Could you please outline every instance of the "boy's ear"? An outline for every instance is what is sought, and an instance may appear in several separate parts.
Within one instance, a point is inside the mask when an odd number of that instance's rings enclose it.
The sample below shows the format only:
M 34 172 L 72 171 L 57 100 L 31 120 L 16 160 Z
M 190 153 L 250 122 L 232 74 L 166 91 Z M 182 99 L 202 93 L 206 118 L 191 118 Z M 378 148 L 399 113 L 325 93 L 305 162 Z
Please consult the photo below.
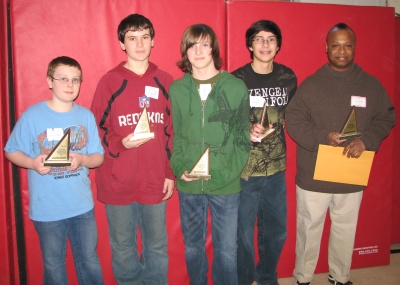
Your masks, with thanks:
M 49 77 L 47 77 L 47 82 L 50 90 L 51 88 L 52 90 L 52 87 L 53 79 Z
M 120 46 L 123 51 L 127 50 L 126 49 L 124 43 L 123 44 L 120 40 L 119 44 L 120 42 Z

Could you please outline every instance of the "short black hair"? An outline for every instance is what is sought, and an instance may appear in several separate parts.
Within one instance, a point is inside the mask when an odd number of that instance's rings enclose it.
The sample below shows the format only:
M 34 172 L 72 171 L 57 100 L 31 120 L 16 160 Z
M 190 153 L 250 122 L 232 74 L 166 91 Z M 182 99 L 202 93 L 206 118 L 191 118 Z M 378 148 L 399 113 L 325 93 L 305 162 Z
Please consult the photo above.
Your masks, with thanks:
M 352 32 L 354 36 L 354 40 L 356 41 L 356 37 L 354 31 L 345 23 L 338 23 L 332 27 L 328 32 L 326 38 L 326 44 L 328 41 L 328 39 L 331 32 L 334 32 L 338 30 L 348 30 Z

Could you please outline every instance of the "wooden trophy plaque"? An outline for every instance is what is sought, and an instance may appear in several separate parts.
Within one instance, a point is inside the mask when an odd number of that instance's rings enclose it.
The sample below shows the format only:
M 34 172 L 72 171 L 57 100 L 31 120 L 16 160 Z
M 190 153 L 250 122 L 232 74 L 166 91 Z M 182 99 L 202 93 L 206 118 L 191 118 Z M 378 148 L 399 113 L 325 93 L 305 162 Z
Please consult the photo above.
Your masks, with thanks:
M 70 140 L 70 135 L 71 131 L 69 128 L 68 130 L 57 144 L 52 150 L 49 155 L 45 158 L 44 162 L 44 166 L 58 167 L 67 166 L 71 166 L 71 161 L 69 160 Z
M 262 142 L 268 139 L 268 138 L 276 133 L 276 131 L 274 128 L 270 128 L 270 123 L 268 115 L 267 106 L 266 102 L 265 101 L 263 108 L 263 110 L 261 116 L 260 124 L 264 127 L 264 131 L 260 137 L 256 137 L 252 136 L 252 138 L 258 142 Z

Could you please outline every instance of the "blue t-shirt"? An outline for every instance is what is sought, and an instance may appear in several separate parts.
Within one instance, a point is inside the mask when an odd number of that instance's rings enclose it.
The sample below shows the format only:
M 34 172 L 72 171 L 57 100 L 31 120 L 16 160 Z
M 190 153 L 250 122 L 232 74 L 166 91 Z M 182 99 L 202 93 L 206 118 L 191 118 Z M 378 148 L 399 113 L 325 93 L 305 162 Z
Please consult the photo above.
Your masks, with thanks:
M 47 135 L 50 131 L 59 130 L 65 131 L 70 127 L 70 151 L 87 155 L 104 153 L 99 137 L 95 120 L 90 110 L 76 104 L 71 111 L 63 113 L 52 111 L 45 102 L 41 102 L 28 108 L 21 116 L 12 132 L 4 149 L 7 152 L 11 153 L 19 151 L 34 159 L 41 153 L 49 154 L 58 141 L 53 140 L 49 141 Z M 29 218 L 36 221 L 55 221 L 72 217 L 82 214 L 92 209 L 94 204 L 91 189 L 91 182 L 88 176 L 90 170 L 86 167 L 80 166 L 76 171 L 70 171 L 63 167 L 52 167 L 48 174 L 42 176 L 32 169 L 28 169 L 29 195 Z

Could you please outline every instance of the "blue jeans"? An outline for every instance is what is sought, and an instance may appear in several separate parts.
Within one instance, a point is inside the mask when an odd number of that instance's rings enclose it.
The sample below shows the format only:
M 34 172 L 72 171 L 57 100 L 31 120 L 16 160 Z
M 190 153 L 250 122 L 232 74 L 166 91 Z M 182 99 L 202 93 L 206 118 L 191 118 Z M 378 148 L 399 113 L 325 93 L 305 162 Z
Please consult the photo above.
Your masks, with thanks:
M 66 269 L 66 253 L 67 237 L 70 240 L 76 272 L 79 284 L 103 284 L 102 272 L 96 250 L 98 237 L 96 223 L 94 217 L 94 210 L 92 209 L 86 213 L 66 219 L 50 222 L 45 222 L 33 221 L 39 237 L 44 267 L 44 280 L 43 284 L 48 285 L 48 284 L 61 285 L 68 284 Z
M 212 266 L 212 277 L 214 285 L 237 285 L 237 221 L 239 201 L 239 193 L 227 195 L 206 195 L 200 194 L 196 195 L 179 192 L 181 225 L 184 239 L 186 264 L 190 280 L 190 285 L 208 285 L 207 279 L 208 263 L 205 249 L 207 228 L 208 205 L 210 208 L 211 216 L 212 238 L 214 253 L 214 258 Z
M 149 205 L 134 203 L 126 205 L 106 205 L 106 209 L 112 253 L 112 264 L 114 276 L 118 284 L 141 285 L 147 284 L 156 285 L 163 285 L 168 284 L 168 279 L 167 275 L 168 269 L 167 239 L 166 226 L 166 202 Z M 140 229 L 142 244 L 142 252 L 140 255 L 137 250 L 137 231 L 139 227 Z
M 240 197 L 239 215 L 238 222 L 238 277 L 240 285 L 252 284 L 255 279 L 258 285 L 278 285 L 277 276 L 277 266 L 281 252 L 285 242 L 287 234 L 286 225 L 287 210 L 286 193 L 286 183 L 285 172 L 280 172 L 271 176 L 251 177 L 247 180 L 241 179 L 242 189 Z M 257 217 L 258 237 L 258 245 L 259 261 L 255 267 L 254 238 L 254 232 L 256 221 Z

